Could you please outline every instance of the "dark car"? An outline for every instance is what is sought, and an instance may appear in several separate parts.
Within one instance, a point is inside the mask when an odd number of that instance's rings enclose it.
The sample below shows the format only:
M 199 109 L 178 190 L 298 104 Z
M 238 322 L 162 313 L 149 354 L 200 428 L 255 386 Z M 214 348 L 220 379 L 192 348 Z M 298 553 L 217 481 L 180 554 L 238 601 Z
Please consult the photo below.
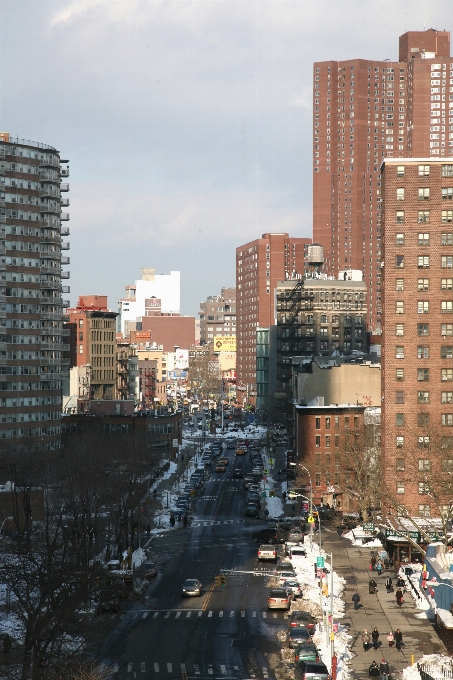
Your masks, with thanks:
M 241 469 L 234 469 L 233 472 L 232 477 L 235 479 L 242 479 L 243 477 L 243 473 Z
M 295 653 L 294 660 L 296 664 L 301 661 L 320 661 L 320 655 L 319 651 L 314 643 L 309 642 L 298 645 L 295 649 Z
M 116 590 L 112 588 L 105 588 L 100 591 L 99 597 L 99 601 L 97 605 L 96 611 L 98 614 L 106 612 L 111 612 L 115 613 L 119 612 L 120 607 L 120 603 L 119 596 Z
M 329 673 L 325 664 L 319 661 L 313 661 L 308 660 L 304 661 L 300 661 L 295 668 L 295 680 L 329 680 Z
M 255 478 L 253 475 L 249 474 L 247 474 L 242 483 L 243 488 L 248 489 L 251 485 L 255 483 Z
M 288 647 L 293 648 L 300 644 L 311 640 L 311 635 L 309 631 L 306 626 L 302 624 L 294 627 L 290 627 L 287 629 L 286 640 Z
M 183 596 L 201 596 L 201 590 L 202 586 L 201 582 L 197 579 L 186 579 L 182 587 L 182 592 Z
M 279 544 L 284 542 L 284 538 L 278 535 L 278 530 L 267 529 L 263 529 L 257 532 L 252 535 L 253 540 L 257 543 Z
M 146 562 L 144 566 L 145 578 L 150 579 L 156 577 L 158 573 L 157 569 L 154 563 L 152 562 Z
M 259 505 L 256 503 L 249 503 L 246 507 L 245 511 L 245 515 L 248 517 L 257 517 L 259 514 Z
M 313 634 L 315 629 L 316 620 L 310 612 L 300 610 L 298 611 L 293 611 L 288 618 L 288 628 L 296 627 L 301 624 L 305 625 L 309 631 L 309 632 Z

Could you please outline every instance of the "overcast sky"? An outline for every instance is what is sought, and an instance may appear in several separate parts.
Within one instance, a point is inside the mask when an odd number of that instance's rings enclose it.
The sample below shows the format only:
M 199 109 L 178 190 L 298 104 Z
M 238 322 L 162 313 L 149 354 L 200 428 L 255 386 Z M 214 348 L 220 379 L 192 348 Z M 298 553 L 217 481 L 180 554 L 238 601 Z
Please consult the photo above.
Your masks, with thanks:
M 312 63 L 319 60 L 359 58 L 398 59 L 398 36 L 408 30 L 453 29 L 453 1 L 359 1 L 211 0 L 207 1 L 61 0 L 0 0 L 0 128 L 14 135 L 55 145 L 70 162 L 71 302 L 80 294 L 107 294 L 113 310 L 126 285 L 139 278 L 140 267 L 154 267 L 157 273 L 181 270 L 182 313 L 196 315 L 200 301 L 235 283 L 235 248 L 267 231 L 288 231 L 291 236 L 312 236 L 311 137 Z

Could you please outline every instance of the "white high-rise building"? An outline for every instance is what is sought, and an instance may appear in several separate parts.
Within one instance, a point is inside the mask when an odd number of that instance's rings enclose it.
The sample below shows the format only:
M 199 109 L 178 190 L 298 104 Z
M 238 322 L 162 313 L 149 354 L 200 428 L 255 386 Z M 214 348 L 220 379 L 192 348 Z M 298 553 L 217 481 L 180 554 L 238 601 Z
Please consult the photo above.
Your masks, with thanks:
M 141 321 L 141 317 L 154 315 L 158 313 L 167 314 L 180 314 L 180 271 L 172 271 L 168 274 L 155 274 L 154 268 L 141 268 L 141 279 L 135 281 L 134 285 L 125 286 L 126 296 L 118 301 L 118 331 L 124 334 L 129 332 L 137 321 Z

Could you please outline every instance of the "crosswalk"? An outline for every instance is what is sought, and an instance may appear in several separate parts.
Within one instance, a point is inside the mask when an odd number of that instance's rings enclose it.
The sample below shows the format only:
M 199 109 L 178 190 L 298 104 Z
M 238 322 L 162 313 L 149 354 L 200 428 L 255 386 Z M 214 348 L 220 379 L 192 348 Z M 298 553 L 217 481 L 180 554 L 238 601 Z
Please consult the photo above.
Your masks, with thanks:
M 196 678 L 202 676 L 216 678 L 254 678 L 268 680 L 271 674 L 270 670 L 266 667 L 251 670 L 247 670 L 239 666 L 227 664 L 177 663 L 173 662 L 137 661 L 128 661 L 120 666 L 120 677 L 129 680 L 129 678 L 141 678 L 144 680 L 149 677 L 161 676 L 166 677 L 170 675 L 177 675 L 181 674 L 182 677 L 192 677 Z
M 134 612 L 131 617 L 133 621 L 144 620 L 148 619 L 152 620 L 161 619 L 184 622 L 188 622 L 205 618 L 246 618 L 247 615 L 253 618 L 271 619 L 284 620 L 287 616 L 287 610 L 281 610 L 271 611 L 263 610 L 214 610 L 192 609 L 188 610 L 162 609 L 157 610 L 142 610 Z M 114 618 L 118 615 L 112 614 L 110 618 Z M 127 614 L 122 614 L 120 618 L 124 618 Z

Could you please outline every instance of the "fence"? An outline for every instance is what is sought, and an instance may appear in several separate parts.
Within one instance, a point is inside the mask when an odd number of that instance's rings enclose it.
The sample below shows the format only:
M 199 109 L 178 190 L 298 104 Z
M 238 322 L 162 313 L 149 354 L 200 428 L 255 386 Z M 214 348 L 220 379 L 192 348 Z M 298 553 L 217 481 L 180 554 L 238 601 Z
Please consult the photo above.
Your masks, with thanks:
M 422 680 L 436 680 L 453 679 L 453 670 L 451 666 L 435 664 L 420 664 L 416 663 Z

